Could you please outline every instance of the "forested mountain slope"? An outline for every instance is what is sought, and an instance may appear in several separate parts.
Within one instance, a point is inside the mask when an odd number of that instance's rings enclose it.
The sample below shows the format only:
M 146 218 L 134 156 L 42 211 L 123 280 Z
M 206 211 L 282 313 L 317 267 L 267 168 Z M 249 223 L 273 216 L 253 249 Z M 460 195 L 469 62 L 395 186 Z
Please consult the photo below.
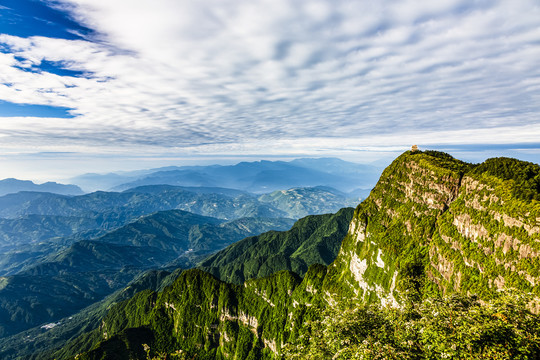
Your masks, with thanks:
M 229 222 L 219 219 L 194 214 L 179 210 L 169 210 L 148 215 L 95 239 L 79 241 L 58 252 L 44 257 L 41 262 L 26 266 L 16 274 L 0 278 L 0 337 L 10 335 L 47 322 L 53 322 L 63 317 L 73 314 L 123 287 L 137 275 L 148 269 L 161 267 L 190 251 L 197 251 L 203 254 L 209 254 L 243 238 L 273 229 L 286 230 L 294 223 L 289 219 L 270 219 L 248 218 L 234 220 Z
M 241 279 L 268 274 L 275 271 L 289 269 L 294 265 L 296 270 L 304 274 L 308 266 L 318 262 L 329 263 L 336 257 L 342 239 L 346 233 L 353 214 L 353 208 L 346 208 L 341 210 L 336 214 L 312 215 L 297 221 L 291 229 L 286 231 L 270 231 L 254 237 L 249 237 L 234 244 L 212 256 L 202 263 L 212 264 L 212 270 L 219 274 L 226 276 L 236 269 L 237 283 Z M 88 346 L 101 339 L 101 331 L 98 329 L 71 343 L 68 348 L 61 351 L 57 354 L 57 358 L 62 358 L 69 354 L 73 355 L 73 349 L 89 349 Z M 13 339 L 6 343 L 6 351 L 11 351 L 19 339 Z M 252 264 L 252 272 L 248 272 L 241 264 L 245 259 Z M 47 356 L 37 354 L 38 358 L 47 358 Z M 229 223 L 235 223 L 243 219 L 241 219 Z M 0 340 L 0 350 L 3 344 Z M 58 333 L 56 327 L 54 332 Z M 293 254 L 293 258 L 288 258 Z
M 400 285 L 408 277 L 415 277 L 415 290 L 426 295 L 435 295 L 455 293 L 475 293 L 485 300 L 495 296 L 499 290 L 509 287 L 540 296 L 539 277 L 540 271 L 540 203 L 533 199 L 539 195 L 540 166 L 507 158 L 490 159 L 476 167 L 454 159 L 442 152 L 404 153 L 387 168 L 368 199 L 358 207 L 338 257 L 330 269 L 331 279 L 335 280 L 336 294 L 346 291 L 351 296 L 386 302 L 400 301 Z
M 339 250 L 342 240 L 346 233 L 353 214 L 353 208 L 343 208 L 335 214 L 317 215 L 308 216 L 297 221 L 289 231 L 272 231 L 241 240 L 207 258 L 199 265 L 200 269 L 206 271 L 224 281 L 240 284 L 249 279 L 265 277 L 281 270 L 290 270 L 302 276 L 307 272 L 309 265 L 318 263 L 328 265 L 334 260 Z
M 26 359 L 30 358 L 47 360 L 53 358 L 52 352 L 65 345 L 71 339 L 99 327 L 103 318 L 107 313 L 109 308 L 116 303 L 130 298 L 140 291 L 149 289 L 157 291 L 172 283 L 183 270 L 179 269 L 172 273 L 164 270 L 150 270 L 141 274 L 131 281 L 127 286 L 116 291 L 102 300 L 91 305 L 74 314 L 57 320 L 54 324 L 47 329 L 36 327 L 9 337 L 0 339 L 0 359 Z
M 198 270 L 187 271 L 161 293 L 144 292 L 112 308 L 99 330 L 101 342 L 93 341 L 94 349 L 81 355 L 79 359 L 145 358 L 147 348 L 150 355 L 189 356 L 201 359 L 318 358 L 325 357 L 339 359 L 381 356 L 418 359 L 450 357 L 463 358 L 537 358 L 540 354 L 540 318 L 529 311 L 531 300 L 505 300 L 500 290 L 510 288 L 520 296 L 539 298 L 538 273 L 540 266 L 540 204 L 537 200 L 540 176 L 540 166 L 510 159 L 491 159 L 479 165 L 466 164 L 442 152 L 405 152 L 386 169 L 368 199 L 357 207 L 337 258 L 328 268 L 321 265 L 313 265 L 303 279 L 290 272 L 280 272 L 266 278 L 250 280 L 239 286 L 228 284 Z M 435 300 L 441 296 L 456 294 L 456 300 Z M 330 316 L 320 309 L 335 309 L 334 317 Z M 473 297 L 463 297 L 475 293 L 482 302 Z

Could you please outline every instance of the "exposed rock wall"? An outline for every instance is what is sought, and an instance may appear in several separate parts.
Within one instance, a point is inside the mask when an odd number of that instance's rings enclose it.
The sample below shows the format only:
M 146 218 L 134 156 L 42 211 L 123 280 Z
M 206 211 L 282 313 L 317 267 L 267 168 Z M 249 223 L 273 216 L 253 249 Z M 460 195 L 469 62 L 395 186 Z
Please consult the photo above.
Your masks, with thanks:
M 331 267 L 326 286 L 335 299 L 344 295 L 367 301 L 394 303 L 386 300 L 391 297 L 402 303 L 404 291 L 410 284 L 407 279 L 412 269 L 425 278 L 420 291 L 426 294 L 444 294 L 454 292 L 475 293 L 487 299 L 499 290 L 511 287 L 540 295 L 540 289 L 536 287 L 540 274 L 540 204 L 536 201 L 523 201 L 511 196 L 512 182 L 482 173 L 472 172 L 473 166 L 446 156 L 407 152 L 395 160 L 384 172 L 368 198 L 358 206 L 339 255 Z
M 242 286 L 226 284 L 201 271 L 187 271 L 169 288 L 159 294 L 147 294 L 114 308 L 105 321 L 100 336 L 109 337 L 128 327 L 150 326 L 156 339 L 155 345 L 164 349 L 186 349 L 218 359 L 278 359 L 288 341 L 298 338 L 304 324 L 325 306 L 337 306 L 342 301 L 374 302 L 395 307 L 424 296 L 454 293 L 475 293 L 487 300 L 501 289 L 509 287 L 536 294 L 540 299 L 539 281 L 540 269 L 540 204 L 537 200 L 525 201 L 512 196 L 512 181 L 473 171 L 475 167 L 441 153 L 431 152 L 406 152 L 395 160 L 384 172 L 368 198 L 357 207 L 336 260 L 327 268 L 321 265 L 312 266 L 303 280 L 290 272 L 281 272 L 266 278 L 250 280 Z

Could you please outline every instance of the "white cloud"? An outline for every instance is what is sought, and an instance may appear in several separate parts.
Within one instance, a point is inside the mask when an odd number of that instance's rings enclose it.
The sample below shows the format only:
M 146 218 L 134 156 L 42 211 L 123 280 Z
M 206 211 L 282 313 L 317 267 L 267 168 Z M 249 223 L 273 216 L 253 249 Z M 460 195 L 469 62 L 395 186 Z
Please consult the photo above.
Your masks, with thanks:
M 537 65 L 540 54 L 540 9 L 534 0 L 504 1 L 382 1 L 376 2 L 335 0 L 291 1 L 203 0 L 194 2 L 169 0 L 119 2 L 106 0 L 67 0 L 62 3 L 76 19 L 100 34 L 86 41 L 0 35 L 0 42 L 12 53 L 0 53 L 0 99 L 12 102 L 69 107 L 77 117 L 69 119 L 4 118 L 0 123 L 3 147 L 25 151 L 21 146 L 63 148 L 107 146 L 118 150 L 154 147 L 194 153 L 227 151 L 278 152 L 312 151 L 360 143 L 388 143 L 396 146 L 406 143 L 478 143 L 539 141 L 540 69 Z M 68 69 L 87 72 L 87 77 L 60 76 L 44 72 L 29 72 L 22 69 L 38 65 L 44 60 L 60 62 Z

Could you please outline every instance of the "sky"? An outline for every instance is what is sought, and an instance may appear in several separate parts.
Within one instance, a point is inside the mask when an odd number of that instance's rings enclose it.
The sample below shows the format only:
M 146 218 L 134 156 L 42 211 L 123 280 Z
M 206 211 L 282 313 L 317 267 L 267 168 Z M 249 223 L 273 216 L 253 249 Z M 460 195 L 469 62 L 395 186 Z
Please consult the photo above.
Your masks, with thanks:
M 333 156 L 356 162 L 387 161 L 417 143 L 421 149 L 439 149 L 465 160 L 479 161 L 492 156 L 511 156 L 540 163 L 540 3 L 536 0 L 196 0 L 129 0 L 0 0 L 0 178 L 13 177 L 45 181 L 66 178 L 80 173 L 138 169 L 168 165 L 230 163 L 240 159 L 280 159 Z

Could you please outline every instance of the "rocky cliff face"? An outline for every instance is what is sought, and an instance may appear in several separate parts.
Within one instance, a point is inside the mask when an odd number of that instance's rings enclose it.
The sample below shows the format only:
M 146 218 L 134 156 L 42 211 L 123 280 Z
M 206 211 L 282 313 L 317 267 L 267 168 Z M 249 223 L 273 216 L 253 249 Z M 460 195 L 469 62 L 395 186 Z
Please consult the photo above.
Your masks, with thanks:
M 436 232 L 429 250 L 430 258 L 429 278 L 444 292 L 476 293 L 485 298 L 489 297 L 498 290 L 506 288 L 514 288 L 540 296 L 540 290 L 537 286 L 540 273 L 540 205 L 538 201 L 519 199 L 512 195 L 512 189 L 515 185 L 515 181 L 502 179 L 486 173 L 472 170 L 463 177 L 457 198 L 451 204 L 448 210 L 437 221 Z
M 407 152 L 399 157 L 386 169 L 367 200 L 358 206 L 337 259 L 330 267 L 326 283 L 330 297 L 336 299 L 342 296 L 358 298 L 368 302 L 397 305 L 407 296 L 440 295 L 454 292 L 478 294 L 481 298 L 490 298 L 500 289 L 510 287 L 540 295 L 537 285 L 540 267 L 540 204 L 536 201 L 516 198 L 514 189 L 518 181 L 491 175 L 483 169 L 484 165 L 472 166 L 438 152 L 415 153 Z
M 501 289 L 509 287 L 540 296 L 538 284 L 540 267 L 540 203 L 536 198 L 540 184 L 540 167 L 534 164 L 496 159 L 479 165 L 467 164 L 442 153 L 428 151 L 402 154 L 386 169 L 368 198 L 357 207 L 336 260 L 328 267 L 314 264 L 302 280 L 290 272 L 281 272 L 266 278 L 251 280 L 239 286 L 224 283 L 198 270 L 188 271 L 162 293 L 145 293 L 112 309 L 97 337 L 104 343 L 80 358 L 97 359 L 108 358 L 104 352 L 107 348 L 124 347 L 126 353 L 140 351 L 140 341 L 130 341 L 129 328 L 150 330 L 150 335 L 140 335 L 159 351 L 179 349 L 198 354 L 200 358 L 278 358 L 287 343 L 297 339 L 306 321 L 317 316 L 318 306 L 333 306 L 341 302 L 357 301 L 398 307 L 424 297 L 455 293 L 475 293 L 485 300 L 491 298 Z M 493 171 L 502 164 L 510 166 L 502 177 Z M 520 190 L 524 185 L 528 191 Z
M 173 353 L 177 348 L 188 354 L 198 354 L 199 359 L 271 359 L 276 357 L 291 338 L 296 338 L 304 322 L 315 315 L 312 313 L 326 270 L 323 265 L 314 265 L 302 280 L 294 273 L 284 271 L 265 278 L 250 280 L 241 286 L 222 282 L 207 273 L 195 269 L 186 271 L 169 287 L 162 292 L 142 291 L 131 299 L 113 307 L 103 321 L 101 327 L 66 347 L 81 350 L 88 346 L 87 338 L 100 342 L 96 349 L 77 355 L 76 359 L 121 359 L 146 358 L 143 343 L 155 354 Z M 56 353 L 54 358 L 65 358 L 69 351 Z

